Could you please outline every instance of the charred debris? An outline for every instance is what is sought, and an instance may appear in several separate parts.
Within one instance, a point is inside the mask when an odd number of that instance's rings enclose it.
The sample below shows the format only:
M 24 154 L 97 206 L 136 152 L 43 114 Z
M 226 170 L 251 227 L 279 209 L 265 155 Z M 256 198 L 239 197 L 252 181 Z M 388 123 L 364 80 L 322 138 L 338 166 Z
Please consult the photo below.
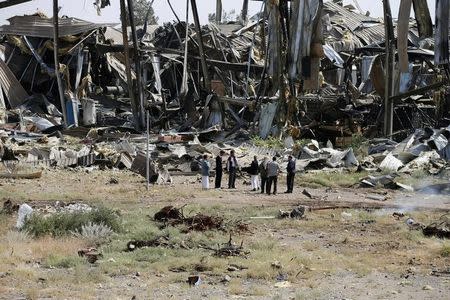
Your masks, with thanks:
M 342 1 L 301 1 L 279 0 L 261 1 L 261 11 L 251 18 L 247 15 L 248 1 L 243 1 L 242 12 L 237 22 L 222 23 L 218 13 L 215 22 L 200 26 L 196 0 L 189 0 L 185 3 L 194 16 L 175 16 L 176 21 L 157 26 L 134 26 L 131 1 L 121 0 L 121 24 L 98 24 L 69 17 L 53 18 L 40 14 L 10 17 L 9 24 L 0 27 L 0 136 L 0 158 L 7 164 L 16 161 L 64 166 L 89 166 L 95 163 L 110 167 L 129 168 L 146 176 L 146 150 L 152 152 L 150 174 L 153 182 L 170 180 L 169 170 L 184 174 L 197 170 L 194 159 L 205 152 L 214 154 L 220 150 L 242 145 L 252 136 L 284 139 L 286 148 L 291 148 L 296 139 L 313 139 L 313 144 L 296 153 L 307 165 L 317 163 L 330 166 L 359 165 L 352 152 L 331 149 L 348 147 L 356 137 L 376 138 L 387 137 L 372 143 L 374 153 L 383 153 L 388 167 L 398 170 L 425 151 L 435 151 L 440 159 L 449 159 L 449 62 L 448 1 L 436 1 L 436 18 L 433 24 L 426 1 L 402 0 L 399 16 L 392 16 L 388 1 L 383 1 L 385 19 L 372 17 L 355 5 L 343 5 Z M 271 155 L 276 151 L 244 144 L 248 153 Z M 398 154 L 412 148 L 415 152 L 399 165 Z M 110 1 L 95 1 L 99 10 Z M 403 144 L 407 137 L 415 143 Z M 361 165 L 370 169 L 372 161 Z M 328 146 L 321 149 L 316 141 Z M 417 128 L 430 128 L 414 133 Z M 416 19 L 409 18 L 412 10 Z M 395 148 L 397 152 L 387 156 Z

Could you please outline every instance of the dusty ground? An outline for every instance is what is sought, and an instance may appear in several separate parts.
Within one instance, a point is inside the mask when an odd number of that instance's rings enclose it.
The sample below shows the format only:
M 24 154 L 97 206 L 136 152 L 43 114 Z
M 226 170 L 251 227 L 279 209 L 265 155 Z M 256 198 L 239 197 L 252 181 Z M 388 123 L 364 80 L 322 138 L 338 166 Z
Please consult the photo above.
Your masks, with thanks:
M 393 211 L 403 211 L 417 221 L 428 224 L 450 209 L 450 197 L 372 189 L 348 188 L 308 189 L 314 200 L 302 194 L 304 188 L 299 177 L 294 194 L 270 196 L 254 193 L 240 180 L 237 190 L 219 190 L 201 191 L 196 177 L 175 177 L 175 184 L 170 186 L 154 186 L 147 192 L 142 178 L 129 172 L 117 171 L 45 170 L 42 178 L 35 180 L 0 180 L 0 200 L 12 199 L 16 204 L 26 202 L 37 207 L 51 206 L 55 201 L 80 202 L 119 209 L 125 230 L 99 249 L 104 257 L 93 265 L 77 257 L 77 250 L 85 246 L 85 241 L 71 236 L 59 238 L 48 237 L 36 239 L 13 229 L 16 215 L 0 215 L 0 299 L 132 299 L 201 299 L 247 298 L 254 299 L 447 299 L 450 291 L 450 276 L 444 273 L 450 268 L 450 246 L 448 241 L 424 237 L 420 231 L 410 230 L 405 223 L 406 218 L 398 220 L 392 217 Z M 185 206 L 185 214 L 200 212 L 222 215 L 227 220 L 243 220 L 250 224 L 250 232 L 233 235 L 234 241 L 241 242 L 250 253 L 247 257 L 220 258 L 212 257 L 211 251 L 195 247 L 201 244 L 215 245 L 228 241 L 228 233 L 214 231 L 202 233 L 194 232 L 185 234 L 174 228 L 166 229 L 174 238 L 192 245 L 189 249 L 146 248 L 131 253 L 122 251 L 130 239 L 152 237 L 162 232 L 150 217 L 164 205 Z M 339 209 L 310 211 L 302 220 L 282 220 L 256 217 L 268 217 L 277 215 L 279 209 L 288 210 L 300 204 L 315 208 L 333 206 Z M 191 287 L 185 281 L 190 274 L 200 275 L 202 281 L 199 286 Z M 369 194 L 387 195 L 388 201 L 376 201 L 366 198 Z M 242 270 L 228 271 L 230 265 L 243 266 Z M 117 179 L 119 184 L 109 184 L 111 178 Z M 283 179 L 278 190 L 284 192 Z M 224 275 L 229 275 L 228 281 L 223 283 Z

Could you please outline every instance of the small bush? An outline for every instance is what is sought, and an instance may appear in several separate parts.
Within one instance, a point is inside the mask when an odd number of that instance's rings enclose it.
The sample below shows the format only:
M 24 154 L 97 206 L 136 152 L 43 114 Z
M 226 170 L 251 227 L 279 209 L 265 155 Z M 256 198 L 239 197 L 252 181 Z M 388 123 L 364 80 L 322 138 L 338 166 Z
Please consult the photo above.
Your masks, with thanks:
M 76 232 L 80 232 L 82 228 L 90 223 L 97 224 L 102 224 L 109 227 L 113 232 L 120 232 L 121 226 L 119 218 L 113 210 L 102 207 L 88 212 L 58 213 L 47 216 L 37 214 L 33 214 L 25 224 L 24 230 L 34 237 L 38 237 L 47 235 L 56 236 L 60 236 Z
M 450 244 L 444 244 L 441 249 L 440 252 L 441 257 L 450 257 Z
M 77 237 L 84 239 L 92 246 L 98 246 L 109 241 L 110 237 L 114 233 L 112 229 L 108 226 L 102 223 L 98 224 L 90 222 L 87 224 L 82 226 L 81 231 L 72 233 Z

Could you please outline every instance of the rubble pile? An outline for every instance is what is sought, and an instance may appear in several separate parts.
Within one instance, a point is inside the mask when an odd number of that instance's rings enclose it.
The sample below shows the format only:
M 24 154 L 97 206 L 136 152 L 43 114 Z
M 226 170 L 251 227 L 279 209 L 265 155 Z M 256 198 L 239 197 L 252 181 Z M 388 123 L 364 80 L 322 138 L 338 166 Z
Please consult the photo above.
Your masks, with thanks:
M 293 154 L 298 158 L 298 169 L 351 168 L 405 172 L 424 167 L 433 175 L 445 168 L 450 156 L 448 77 L 448 33 L 442 24 L 447 4 L 439 6 L 434 27 L 426 4 L 403 7 L 397 19 L 390 18 L 390 12 L 384 19 L 374 18 L 351 5 L 344 6 L 341 1 L 292 1 L 282 0 L 262 3 L 261 12 L 249 19 L 244 8 L 239 21 L 223 23 L 220 19 L 201 27 L 196 18 L 168 23 L 136 29 L 131 21 L 122 20 L 122 30 L 115 24 L 99 24 L 68 17 L 59 18 L 59 37 L 53 41 L 53 19 L 41 14 L 11 17 L 6 25 L 0 26 L 0 158 L 6 171 L 0 170 L 2 178 L 39 178 L 40 172 L 15 172 L 16 166 L 92 167 L 129 169 L 146 177 L 149 168 L 149 182 L 170 183 L 174 174 L 191 175 L 199 171 L 198 158 L 205 153 L 215 155 L 221 150 L 236 150 L 243 165 L 251 161 L 251 155 L 282 156 Z M 284 140 L 284 149 L 261 149 L 248 142 L 252 136 Z M 371 141 L 368 158 L 358 159 L 350 146 L 363 136 Z M 298 147 L 298 140 L 312 139 L 311 143 Z M 412 9 L 417 19 L 409 18 Z

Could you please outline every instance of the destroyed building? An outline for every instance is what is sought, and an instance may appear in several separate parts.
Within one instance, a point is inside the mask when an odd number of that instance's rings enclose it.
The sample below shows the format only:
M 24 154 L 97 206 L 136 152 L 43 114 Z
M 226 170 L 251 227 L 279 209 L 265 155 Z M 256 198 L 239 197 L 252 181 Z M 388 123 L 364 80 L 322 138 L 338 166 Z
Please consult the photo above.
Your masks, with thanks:
M 448 126 L 450 105 L 448 94 L 448 9 L 446 1 L 437 1 L 436 20 L 433 24 L 426 1 L 401 1 L 400 16 L 392 16 L 389 5 L 385 5 L 385 18 L 374 18 L 352 5 L 343 6 L 342 1 L 311 0 L 307 1 L 261 1 L 261 10 L 255 17 L 247 17 L 248 1 L 244 1 L 240 21 L 222 23 L 218 14 L 216 21 L 203 26 L 199 23 L 196 1 L 190 0 L 194 20 L 175 15 L 175 21 L 157 26 L 136 27 L 133 20 L 122 14 L 122 24 L 98 24 L 69 17 L 58 18 L 58 43 L 54 42 L 54 19 L 41 14 L 11 17 L 8 24 L 0 27 L 1 42 L 0 47 L 0 124 L 5 139 L 13 137 L 17 140 L 34 139 L 33 134 L 59 134 L 86 138 L 91 146 L 115 137 L 111 132 L 121 132 L 133 136 L 146 131 L 146 127 L 163 141 L 174 140 L 195 142 L 215 142 L 251 136 L 302 139 L 313 139 L 339 147 L 349 146 L 355 136 L 376 137 L 387 136 L 400 141 L 419 128 L 438 128 Z M 116 155 L 130 167 L 130 157 L 146 147 L 140 138 L 141 147 Z M 74 156 L 82 158 L 93 151 L 87 148 L 79 150 L 84 154 Z M 57 44 L 59 66 L 55 67 L 54 48 Z M 416 18 L 409 18 L 412 10 Z

